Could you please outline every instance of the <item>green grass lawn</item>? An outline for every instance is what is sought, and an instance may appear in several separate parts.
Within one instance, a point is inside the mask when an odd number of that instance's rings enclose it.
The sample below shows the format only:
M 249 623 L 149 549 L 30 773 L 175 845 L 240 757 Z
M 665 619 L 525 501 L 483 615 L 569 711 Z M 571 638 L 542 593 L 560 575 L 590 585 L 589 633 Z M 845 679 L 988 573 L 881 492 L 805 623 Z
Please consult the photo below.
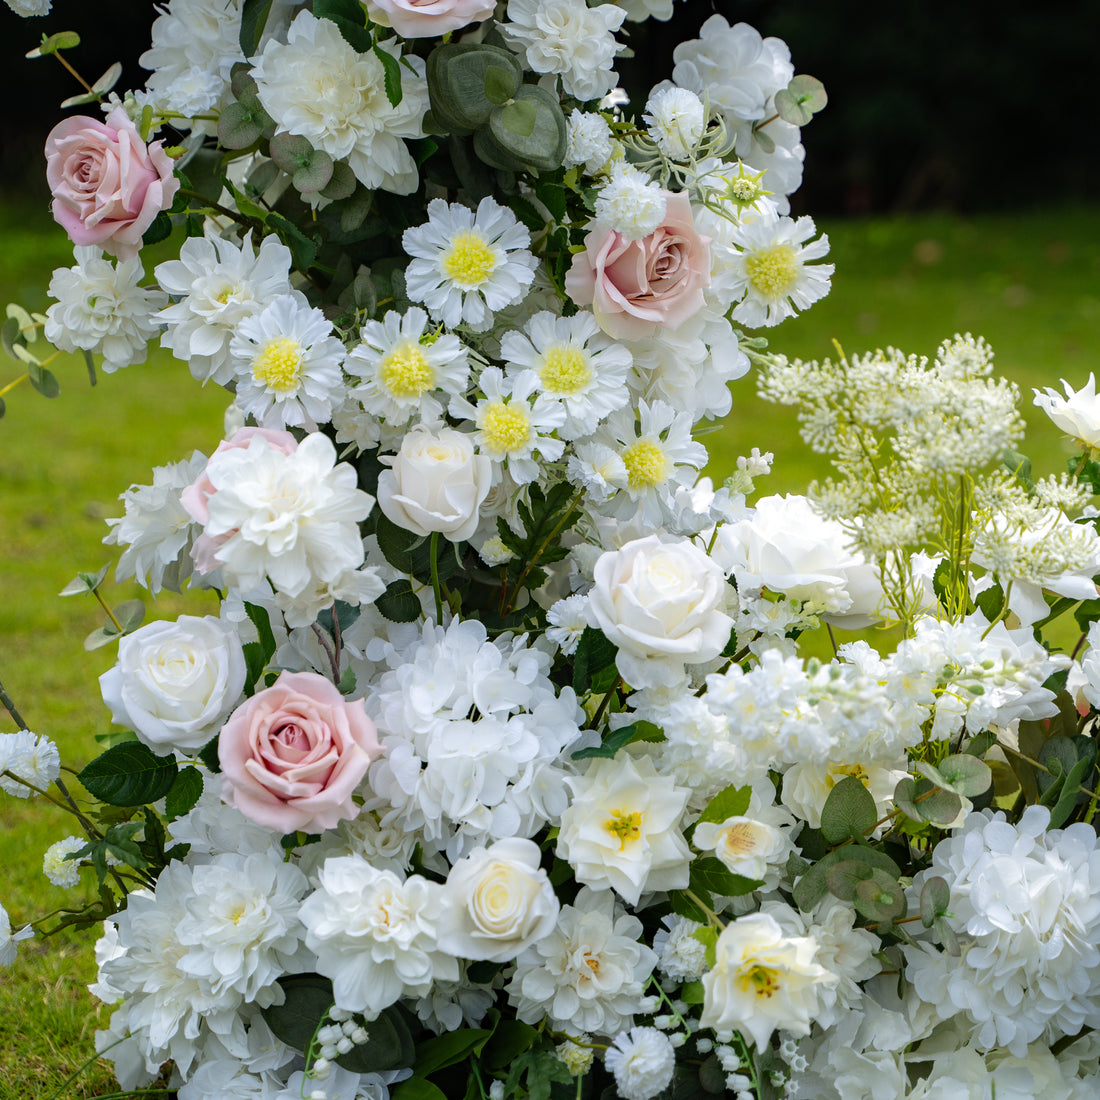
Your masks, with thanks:
M 151 466 L 187 458 L 196 447 L 208 453 L 220 437 L 225 395 L 196 385 L 184 365 L 159 352 L 148 363 L 104 378 L 90 390 L 83 362 L 68 359 L 55 365 L 64 392 L 48 402 L 24 386 L 7 394 L 8 413 L 0 425 L 0 676 L 31 728 L 56 740 L 67 763 L 78 768 L 98 752 L 94 734 L 108 729 L 109 717 L 99 698 L 97 677 L 113 663 L 113 649 L 84 653 L 81 639 L 102 620 L 90 598 L 57 599 L 56 594 L 79 570 L 95 570 L 111 559 L 103 518 L 119 514 L 118 494 L 133 482 L 149 482 Z M 1030 405 L 1030 389 L 1067 379 L 1076 387 L 1100 367 L 1100 261 L 1100 208 L 959 219 L 945 216 L 826 223 L 837 268 L 832 294 L 805 315 L 767 332 L 773 349 L 808 359 L 830 355 L 835 337 L 849 354 L 889 345 L 931 356 L 942 339 L 964 331 L 984 335 L 997 352 L 1000 371 L 1020 383 L 1037 473 L 1053 472 L 1064 464 L 1062 444 L 1044 416 Z M 89 1053 L 97 1013 L 83 987 L 94 975 L 90 943 L 76 939 L 25 943 L 15 969 L 0 974 L 0 1100 L 44 1100 Z M 724 477 L 735 457 L 758 446 L 777 455 L 775 473 L 757 483 L 761 493 L 802 491 L 822 465 L 798 440 L 793 410 L 760 402 L 750 376 L 734 384 L 734 411 L 719 432 L 706 436 L 714 475 Z M 64 813 L 0 795 L 0 820 L 5 872 L 0 899 L 16 921 L 74 900 L 41 875 L 41 853 L 50 843 L 74 831 Z M 31 309 L 43 309 L 51 268 L 72 263 L 68 244 L 44 211 L 0 205 L 0 294 Z M 160 599 L 149 616 L 171 618 L 184 610 L 212 611 L 209 597 Z M 100 1067 L 66 1090 L 65 1098 L 111 1092 L 112 1077 Z M 116 602 L 143 594 L 132 585 L 108 585 L 108 596 Z M 22 372 L 18 364 L 1 359 L 0 389 Z M 14 726 L 0 713 L 0 732 Z

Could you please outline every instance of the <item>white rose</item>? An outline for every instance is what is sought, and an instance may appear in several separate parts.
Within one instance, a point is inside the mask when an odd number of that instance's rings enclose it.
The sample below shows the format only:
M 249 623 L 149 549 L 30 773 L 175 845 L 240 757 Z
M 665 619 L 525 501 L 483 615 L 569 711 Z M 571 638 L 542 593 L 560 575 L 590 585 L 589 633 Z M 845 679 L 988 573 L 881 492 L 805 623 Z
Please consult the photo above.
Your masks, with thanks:
M 703 663 L 720 655 L 730 636 L 733 620 L 721 610 L 726 594 L 726 579 L 720 567 L 688 540 L 666 542 L 654 535 L 627 543 L 622 549 L 601 554 L 594 568 L 594 586 L 589 595 L 589 609 L 592 625 L 599 628 L 619 649 L 615 662 L 623 678 L 634 688 L 673 686 L 682 678 L 684 665 Z
M 851 629 L 861 629 L 874 623 L 883 594 L 876 568 L 851 547 L 851 537 L 841 524 L 820 515 L 806 497 L 789 495 L 761 498 L 750 518 L 720 527 L 714 555 L 736 578 L 741 591 L 766 588 L 797 600 L 812 601 L 822 606 L 830 623 Z
M 546 873 L 540 867 L 540 850 L 533 841 L 517 838 L 499 840 L 489 848 L 478 848 L 456 863 L 447 878 L 443 914 L 438 932 L 439 949 L 465 959 L 504 962 L 514 959 L 522 950 L 546 936 L 555 927 L 560 907 Z
M 246 664 L 239 638 L 231 627 L 216 618 L 183 615 L 175 622 L 155 621 L 120 639 L 117 665 L 100 677 L 101 692 L 115 723 L 133 730 L 141 741 L 156 752 L 169 748 L 187 751 L 198 749 L 213 737 L 241 697 L 246 675 Z
M 392 468 L 380 474 L 377 491 L 378 504 L 387 518 L 399 526 L 418 535 L 439 532 L 455 543 L 468 540 L 477 528 L 480 508 L 491 487 L 492 464 L 488 457 L 476 454 L 470 437 L 448 427 L 434 432 L 423 426 L 417 426 L 407 433 L 398 454 L 389 459 Z
M 694 845 L 700 850 L 713 850 L 717 858 L 732 872 L 754 880 L 763 880 L 770 864 L 777 861 L 777 857 L 790 851 L 791 845 L 781 830 L 765 822 L 743 816 L 729 817 L 721 823 L 704 822 L 697 825 L 693 838 Z
M 1042 392 L 1034 388 L 1034 404 L 1045 412 L 1054 424 L 1063 432 L 1094 450 L 1100 447 L 1100 395 L 1097 396 L 1095 375 L 1090 373 L 1088 383 L 1075 392 L 1063 378 L 1062 382 L 1065 392 L 1065 399 L 1049 386 Z

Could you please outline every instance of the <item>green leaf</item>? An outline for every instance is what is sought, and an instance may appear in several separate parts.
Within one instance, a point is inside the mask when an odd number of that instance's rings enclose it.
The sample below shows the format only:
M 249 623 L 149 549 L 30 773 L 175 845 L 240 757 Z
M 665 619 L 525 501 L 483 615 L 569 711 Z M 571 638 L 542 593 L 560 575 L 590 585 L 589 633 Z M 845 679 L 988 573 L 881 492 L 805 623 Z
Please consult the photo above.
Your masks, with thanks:
M 126 601 L 112 609 L 114 615 L 122 629 L 123 634 L 132 633 L 142 622 L 145 615 L 145 605 L 140 599 Z
M 57 595 L 63 597 L 93 592 L 100 586 L 108 571 L 110 565 L 104 565 L 97 573 L 93 574 L 84 572 L 78 573 L 76 578 L 65 586 Z
M 922 888 L 920 896 L 920 912 L 922 923 L 926 928 L 931 928 L 937 919 L 945 915 L 948 911 L 950 903 L 950 889 L 945 879 L 939 876 L 933 876 L 926 880 Z
M 417 1044 L 416 1057 L 413 1068 L 416 1074 L 425 1077 L 429 1076 L 439 1070 L 458 1063 L 473 1055 L 479 1055 L 492 1033 L 489 1029 L 468 1029 L 464 1028 L 421 1041 Z
M 518 1056 L 531 1047 L 538 1037 L 538 1033 L 533 1026 L 506 1017 L 500 1019 L 481 1053 L 481 1062 L 491 1070 L 497 1070 L 511 1064 Z
M 309 167 L 318 152 L 305 137 L 288 133 L 276 133 L 269 143 L 269 154 L 276 165 L 285 172 L 292 175 L 303 167 Z
M 786 88 L 775 93 L 774 100 L 776 111 L 783 120 L 797 126 L 804 126 L 811 120 L 814 114 L 826 105 L 827 97 L 824 87 L 816 78 L 804 75 L 796 75 Z
M 1082 757 L 1076 762 L 1066 775 L 1058 798 L 1051 810 L 1049 828 L 1061 828 L 1072 814 L 1079 800 L 1084 797 L 1081 793 L 1082 782 L 1094 766 L 1095 758 Z
M 484 79 L 484 92 L 487 99 L 495 105 L 501 106 L 506 104 L 513 96 L 517 88 L 514 70 L 494 63 L 485 68 Z
M 820 829 L 827 843 L 835 845 L 855 837 L 862 837 L 873 829 L 878 817 L 874 799 L 861 780 L 855 776 L 847 776 L 835 785 L 830 792 L 822 809 Z
M 1078 762 L 1078 753 L 1072 740 L 1068 737 L 1059 735 L 1048 738 L 1044 743 L 1038 755 L 1038 761 L 1048 772 L 1038 772 L 1037 780 L 1040 791 L 1044 793 L 1059 779 L 1069 774 Z
M 803 912 L 810 912 L 828 893 L 827 876 L 829 868 L 844 860 L 858 860 L 880 868 L 895 879 L 900 876 L 900 870 L 891 858 L 878 850 L 858 844 L 851 844 L 829 852 L 806 872 L 794 886 L 793 894 L 795 902 Z
M 321 190 L 321 194 L 324 198 L 334 201 L 348 198 L 355 192 L 357 181 L 353 171 L 345 161 L 338 161 L 333 163 L 330 181 Z
M 538 85 L 523 85 L 517 92 L 513 102 L 504 107 L 495 107 L 489 117 L 488 135 L 499 149 L 522 164 L 541 170 L 551 171 L 561 166 L 566 146 L 566 123 L 557 96 Z
M 437 47 L 427 58 L 426 73 L 433 119 L 445 132 L 468 135 L 487 123 L 497 101 L 489 96 L 489 90 L 497 97 L 507 87 L 507 93 L 499 102 L 504 103 L 522 87 L 523 71 L 518 59 L 509 51 L 492 45 L 468 43 L 446 43 Z M 488 75 L 490 69 L 499 72 L 490 82 Z
M 375 605 L 386 618 L 393 622 L 414 622 L 420 618 L 422 611 L 421 605 L 408 580 L 402 578 L 387 585 L 385 592 L 375 600 Z
M 0 328 L 0 343 L 7 354 L 14 359 L 19 359 L 14 349 L 17 343 L 23 345 L 25 341 L 22 335 L 22 329 L 19 319 L 14 316 L 8 316 Z
M 969 753 L 951 754 L 941 762 L 938 768 L 940 781 L 939 785 L 948 790 L 967 798 L 973 798 L 985 792 L 992 783 L 992 774 L 988 764 Z M 917 767 L 923 771 L 922 766 L 918 762 Z
M 83 642 L 84 649 L 90 652 L 103 647 L 117 640 L 121 635 L 114 625 L 108 621 L 101 627 L 93 631 L 86 636 Z
M 188 813 L 196 804 L 202 793 L 204 785 L 201 773 L 191 764 L 179 770 L 166 797 L 165 814 L 167 820 L 172 821 Z
M 264 113 L 239 102 L 231 102 L 224 107 L 219 117 L 216 129 L 218 141 L 222 148 L 230 150 L 246 149 L 259 141 L 269 121 L 269 117 Z
M 556 222 L 564 221 L 567 211 L 567 191 L 565 185 L 552 178 L 541 177 L 536 187 L 536 197 L 547 209 Z
M 716 857 L 702 856 L 693 860 L 690 866 L 690 889 L 694 894 L 704 890 L 709 894 L 725 897 L 742 896 L 760 888 L 764 883 L 732 872 Z
M 614 668 L 617 648 L 600 630 L 586 626 L 574 654 L 573 675 L 573 687 L 578 696 L 582 696 L 588 689 L 596 674 L 608 668 Z
M 359 52 L 364 53 L 372 49 L 373 37 L 366 23 L 366 10 L 359 0 L 315 0 L 313 7 L 313 14 L 319 18 L 325 18 L 336 24 L 345 40 Z
M 529 138 L 534 131 L 538 118 L 536 110 L 533 104 L 525 100 L 515 100 L 501 108 L 499 117 L 501 127 L 506 130 L 509 136 L 521 138 Z
M 90 385 L 94 387 L 97 383 L 97 378 L 94 360 L 91 352 L 86 349 L 82 349 L 86 367 L 89 375 Z
M 752 791 L 750 786 L 741 786 L 729 785 L 721 790 L 710 801 L 698 819 L 697 824 L 706 822 L 720 824 L 730 818 L 743 816 L 749 807 Z
M 531 202 L 521 195 L 513 195 L 508 198 L 508 206 L 532 234 L 540 233 L 546 226 L 546 221 Z
M 663 731 L 655 725 L 646 721 L 638 721 L 609 733 L 599 746 L 593 746 L 576 751 L 572 755 L 572 760 L 580 760 L 596 758 L 612 758 L 625 746 L 640 741 L 655 743 L 663 742 L 665 738 Z
M 254 694 L 255 686 L 262 676 L 266 668 L 266 661 L 263 654 L 263 649 L 259 643 L 250 642 L 242 644 L 242 649 L 246 663 L 246 677 L 244 689 L 246 695 L 250 697 Z
M 60 392 L 60 387 L 56 378 L 50 370 L 34 362 L 27 362 L 27 368 L 28 378 L 34 389 L 46 398 L 56 398 Z
M 447 1100 L 446 1094 L 435 1085 L 419 1077 L 412 1077 L 399 1084 L 391 1094 L 392 1100 Z
M 282 215 L 274 212 L 267 215 L 267 223 L 290 249 L 295 267 L 305 275 L 315 262 L 318 248 L 317 244 L 303 233 L 294 223 Z
M 858 883 L 852 900 L 857 911 L 867 920 L 877 922 L 893 922 L 901 919 L 906 915 L 907 907 L 904 891 L 898 882 L 888 877 L 883 871 L 875 869 L 871 875 Z
M 239 42 L 242 52 L 246 58 L 251 58 L 257 51 L 274 0 L 243 0 L 241 7 L 241 23 L 239 35 Z
M 173 756 L 156 757 L 150 749 L 140 742 L 128 742 L 114 746 L 90 762 L 76 777 L 92 796 L 109 805 L 127 807 L 149 804 L 165 796 L 173 786 L 178 772 L 178 766 Z
M 969 754 L 980 758 L 986 754 L 997 742 L 997 735 L 990 731 L 983 731 L 970 739 L 967 744 L 964 751 Z
M 280 1005 L 271 1005 L 261 1010 L 261 1014 L 275 1036 L 294 1049 L 303 1052 L 307 1049 L 319 1023 L 334 1003 L 332 984 L 330 980 L 315 974 L 283 976 L 277 980 L 284 993 L 284 1002 Z
M 945 596 L 952 577 L 952 565 L 946 558 L 938 564 L 933 576 L 933 588 L 934 594 L 941 605 L 945 603 Z
M 116 61 L 98 78 L 92 83 L 92 92 L 97 93 L 102 96 L 107 94 L 116 85 L 122 74 L 123 69 L 121 63 Z
M 1083 600 L 1074 611 L 1074 618 L 1080 630 L 1085 633 L 1093 622 L 1100 620 L 1100 599 Z
M 384 73 L 384 86 L 387 98 L 391 106 L 395 108 L 401 103 L 403 96 L 401 77 L 401 67 L 398 59 L 380 44 L 376 43 L 373 48 L 373 53 L 383 67 Z
M 1012 449 L 1006 449 L 1002 455 L 1002 464 L 1029 493 L 1034 490 L 1034 484 L 1031 460 L 1023 454 Z
M 60 50 L 76 48 L 82 42 L 78 33 L 71 31 L 62 31 L 48 36 L 44 34 L 38 47 L 33 49 L 24 55 L 29 59 L 35 59 L 39 57 L 50 56 Z
M 218 751 L 220 734 L 216 734 L 198 751 L 198 757 L 206 768 L 213 773 L 217 774 L 221 772 L 219 753 Z
M 700 1005 L 704 1003 L 705 991 L 702 981 L 695 981 L 684 984 L 681 989 L 680 998 L 685 1004 L 692 1005 Z
M 989 622 L 993 622 L 1003 611 L 1005 594 L 1000 584 L 994 584 L 977 595 L 975 601 L 978 607 Z
M 703 925 L 708 922 L 708 914 L 684 891 L 674 890 L 669 892 L 668 897 L 670 905 L 674 913 L 687 919 Z M 709 906 L 712 900 L 708 894 L 699 898 L 703 903 Z M 698 894 L 698 890 L 692 892 Z
M 368 1040 L 337 1059 L 339 1065 L 353 1072 L 364 1073 L 406 1068 L 412 1065 L 416 1055 L 416 1045 L 400 1008 L 394 1006 L 383 1011 L 379 1017 L 367 1025 Z

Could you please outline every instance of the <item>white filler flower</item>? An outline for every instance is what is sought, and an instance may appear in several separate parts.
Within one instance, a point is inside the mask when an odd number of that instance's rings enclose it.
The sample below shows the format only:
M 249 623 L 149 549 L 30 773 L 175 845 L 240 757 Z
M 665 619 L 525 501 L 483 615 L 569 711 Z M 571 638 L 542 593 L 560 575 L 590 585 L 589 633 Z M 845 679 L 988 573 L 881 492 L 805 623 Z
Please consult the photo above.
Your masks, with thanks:
M 411 300 L 424 303 L 432 317 L 453 328 L 463 322 L 476 332 L 490 328 L 493 313 L 521 300 L 534 278 L 537 261 L 528 249 L 531 235 L 512 212 L 489 196 L 480 201 L 476 213 L 464 205 L 434 198 L 428 205 L 429 222 L 405 231 L 402 244 L 412 260 L 405 272 L 407 292 Z

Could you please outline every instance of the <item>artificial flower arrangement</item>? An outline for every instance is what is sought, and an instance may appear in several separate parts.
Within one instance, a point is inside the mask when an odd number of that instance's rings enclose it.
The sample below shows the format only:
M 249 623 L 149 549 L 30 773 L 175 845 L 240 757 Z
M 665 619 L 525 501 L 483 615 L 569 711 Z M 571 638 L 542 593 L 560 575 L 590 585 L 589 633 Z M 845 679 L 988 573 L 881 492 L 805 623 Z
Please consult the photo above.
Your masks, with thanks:
M 122 549 L 116 576 L 219 596 L 220 614 L 142 624 L 142 606 L 115 607 L 88 645 L 118 645 L 118 662 L 100 681 L 118 733 L 68 791 L 51 740 L 27 730 L 7 690 L 0 697 L 19 730 L 0 736 L 0 787 L 17 798 L 52 790 L 83 828 L 45 853 L 45 872 L 57 884 L 97 883 L 96 900 L 60 923 L 102 925 L 95 996 L 117 1007 L 95 1044 L 128 1091 L 160 1082 L 186 1100 L 788 1097 L 792 1100 L 1096 1096 L 1100 1075 L 1100 848 L 1096 837 L 1100 539 L 1089 503 L 1100 482 L 1095 386 L 1036 398 L 1084 451 L 1065 477 L 1032 480 L 1013 385 L 993 379 L 991 349 L 968 335 L 945 341 L 932 363 L 893 350 L 805 363 L 768 351 L 759 334 L 826 295 L 832 270 L 811 218 L 787 216 L 803 167 L 799 130 L 825 102 L 819 83 L 794 71 L 784 43 L 712 15 L 638 111 L 616 97 L 615 59 L 632 24 L 671 16 L 672 0 L 365 0 L 169 0 L 154 24 L 146 89 L 115 96 L 110 72 L 75 99 L 104 111 L 61 121 L 45 147 L 56 219 L 75 243 L 75 266 L 55 271 L 44 316 L 9 307 L 3 343 L 43 393 L 58 385 L 36 350 L 38 337 L 109 372 L 141 362 L 155 338 L 194 374 L 233 393 L 225 440 L 128 490 L 106 541 Z M 798 406 L 805 439 L 835 470 L 806 496 L 749 498 L 774 458 L 754 448 L 720 488 L 703 478 L 702 428 L 731 409 L 730 382 L 753 370 L 765 398 Z M 23 925 L 0 910 L 0 961 L 57 920 Z M 170 238 L 180 247 L 146 279 L 141 248 Z M 106 572 L 80 575 L 63 594 L 101 593 Z M 34 52 L 54 56 L 78 44 L 62 31 Z M 827 632 L 831 660 L 801 655 Z

